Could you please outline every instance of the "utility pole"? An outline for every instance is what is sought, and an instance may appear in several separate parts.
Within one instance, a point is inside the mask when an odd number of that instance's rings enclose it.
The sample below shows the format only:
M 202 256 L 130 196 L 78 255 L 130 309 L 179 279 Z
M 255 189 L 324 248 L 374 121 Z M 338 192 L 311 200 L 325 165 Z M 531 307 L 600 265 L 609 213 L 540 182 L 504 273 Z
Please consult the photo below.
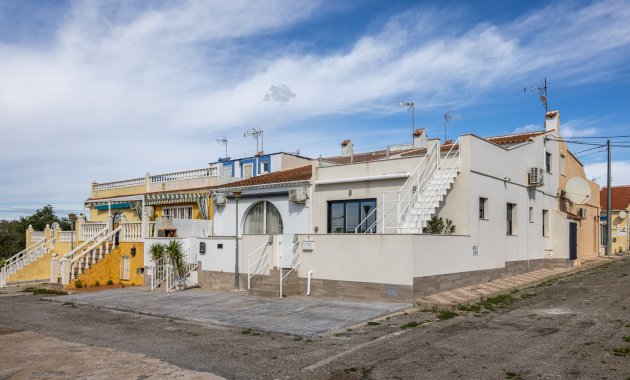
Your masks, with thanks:
M 606 232 L 607 230 L 606 243 L 606 255 L 611 257 L 612 253 L 612 229 L 611 206 L 611 181 L 611 149 L 610 140 L 607 140 L 607 196 L 607 225 Z

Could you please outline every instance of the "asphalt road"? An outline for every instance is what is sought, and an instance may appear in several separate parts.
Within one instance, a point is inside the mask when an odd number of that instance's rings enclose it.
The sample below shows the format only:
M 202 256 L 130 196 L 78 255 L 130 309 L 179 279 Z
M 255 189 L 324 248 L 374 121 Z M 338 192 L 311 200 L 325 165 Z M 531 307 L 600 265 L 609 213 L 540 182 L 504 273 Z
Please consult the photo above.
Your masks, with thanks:
M 459 311 L 457 316 L 439 321 L 438 313 L 420 311 L 391 317 L 370 325 L 356 326 L 345 332 L 308 339 L 273 333 L 220 326 L 209 326 L 75 305 L 41 301 L 39 296 L 0 297 L 0 333 L 0 343 L 14 344 L 1 338 L 21 331 L 44 335 L 81 347 L 110 348 L 115 352 L 155 359 L 183 370 L 209 372 L 226 378 L 351 379 L 364 378 L 417 379 L 630 379 L 630 256 L 622 260 L 512 294 L 513 302 L 490 311 Z M 8 377 L 20 358 L 3 353 L 0 372 Z M 161 377 L 148 366 L 132 377 L 152 376 Z M 405 329 L 400 327 L 414 321 L 419 326 Z M 75 366 L 90 366 L 89 360 L 75 363 Z M 72 352 L 67 352 L 65 360 L 72 361 Z M 90 377 L 90 372 L 83 371 L 81 376 Z M 628 347 L 628 356 L 618 356 L 623 354 Z

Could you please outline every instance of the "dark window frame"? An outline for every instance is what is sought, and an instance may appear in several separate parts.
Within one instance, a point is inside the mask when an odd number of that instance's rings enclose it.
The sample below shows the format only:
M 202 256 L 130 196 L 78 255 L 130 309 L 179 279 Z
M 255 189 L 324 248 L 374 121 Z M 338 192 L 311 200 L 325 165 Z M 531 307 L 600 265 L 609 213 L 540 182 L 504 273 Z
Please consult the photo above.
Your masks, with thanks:
M 346 213 L 348 204 L 359 204 L 358 211 L 358 222 L 360 223 L 363 218 L 361 215 L 361 209 L 360 205 L 365 202 L 373 202 L 373 208 L 377 208 L 378 204 L 376 198 L 365 198 L 363 199 L 359 199 L 337 200 L 328 201 L 327 210 L 327 233 L 355 233 L 354 228 L 351 232 L 347 230 L 347 217 Z M 340 224 L 343 225 L 343 232 L 333 232 L 332 229 L 333 224 L 331 219 L 332 217 L 332 210 L 335 205 L 343 205 L 343 222 Z M 376 233 L 376 226 L 374 226 L 369 233 Z M 374 221 L 377 218 L 378 210 L 374 214 Z M 361 229 L 360 232 L 368 232 L 363 229 Z M 367 226 L 363 227 L 366 228 Z

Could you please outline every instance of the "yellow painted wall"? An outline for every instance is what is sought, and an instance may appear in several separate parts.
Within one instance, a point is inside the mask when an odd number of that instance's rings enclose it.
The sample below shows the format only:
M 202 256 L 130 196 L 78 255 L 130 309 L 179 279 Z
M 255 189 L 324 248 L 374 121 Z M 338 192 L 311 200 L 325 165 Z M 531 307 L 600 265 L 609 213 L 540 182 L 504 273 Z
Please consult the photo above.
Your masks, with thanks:
M 612 252 L 617 254 L 621 248 L 622 251 L 626 251 L 629 249 L 628 230 L 629 226 L 628 224 L 628 220 L 630 217 L 630 205 L 626 211 L 626 217 L 622 219 L 619 215 L 621 211 L 612 211 L 612 228 L 611 226 L 612 232 Z
M 566 184 L 568 180 L 574 177 L 583 178 L 589 182 L 591 189 L 591 197 L 587 203 L 582 205 L 577 205 L 573 204 L 567 200 L 560 199 L 560 208 L 562 211 L 577 215 L 581 207 L 587 209 L 587 219 L 575 220 L 578 225 L 577 238 L 578 238 L 577 249 L 578 260 L 599 257 L 600 234 L 600 187 L 595 183 L 588 180 L 583 167 L 577 159 L 569 153 L 565 143 L 560 143 L 559 153 L 564 156 L 564 174 L 560 174 L 560 190 L 566 190 Z
M 96 208 L 90 208 L 89 219 L 90 222 L 107 222 L 108 218 L 109 212 L 108 210 L 96 210 Z M 138 215 L 134 209 L 113 209 L 112 214 L 117 211 L 121 211 L 125 217 L 129 222 L 140 221 L 140 219 Z
M 8 280 L 9 284 L 11 282 L 32 281 L 39 280 L 50 279 L 50 269 L 51 265 L 50 263 L 52 256 L 52 251 L 43 255 L 33 262 L 24 267 L 16 272 L 16 273 L 9 276 Z
M 58 254 L 60 258 L 61 257 L 65 254 L 70 252 L 71 250 L 71 242 L 57 242 L 54 247 L 53 252 Z M 74 242 L 74 247 L 77 247 L 80 243 L 77 241 Z
M 104 190 L 92 191 L 91 194 L 91 198 L 106 198 L 120 196 L 125 196 L 138 195 L 146 193 L 146 185 L 141 185 L 122 188 Z
M 84 284 L 88 286 L 94 286 L 97 280 L 101 285 L 106 285 L 109 280 L 112 280 L 114 284 L 137 285 L 143 285 L 144 281 L 143 274 L 137 274 L 137 268 L 144 268 L 144 253 L 143 243 L 134 243 L 122 242 L 119 246 L 95 265 L 91 266 L 89 270 L 79 275 L 78 279 Z M 120 276 L 121 272 L 121 256 L 130 256 L 131 258 L 130 264 L 130 280 L 121 280 Z M 131 257 L 131 251 L 132 246 L 136 246 L 136 253 L 135 257 Z M 75 288 L 75 282 L 73 281 L 66 287 Z

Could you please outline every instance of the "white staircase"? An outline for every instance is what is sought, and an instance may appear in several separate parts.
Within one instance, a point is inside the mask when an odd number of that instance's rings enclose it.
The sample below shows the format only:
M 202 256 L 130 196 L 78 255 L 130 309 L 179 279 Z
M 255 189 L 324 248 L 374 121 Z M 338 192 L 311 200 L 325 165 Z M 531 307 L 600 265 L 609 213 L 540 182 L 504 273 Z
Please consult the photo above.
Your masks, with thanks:
M 433 141 L 407 180 L 399 190 L 383 192 L 382 201 L 356 227 L 355 232 L 376 233 L 422 233 L 423 229 L 436 213 L 455 181 L 460 169 L 460 145 L 458 139 L 444 155 L 441 148 L 442 148 L 438 141 Z
M 435 214 L 441 203 L 448 193 L 453 184 L 458 173 L 456 170 L 446 169 L 436 169 L 424 189 L 422 189 L 415 202 L 403 217 L 400 233 L 421 233 L 423 229 Z
M 48 240 L 43 238 L 20 252 L 7 259 L 6 263 L 0 270 L 0 287 L 6 287 L 9 276 L 18 272 L 18 271 L 45 254 L 50 251 L 50 249 L 54 247 L 54 239 Z

